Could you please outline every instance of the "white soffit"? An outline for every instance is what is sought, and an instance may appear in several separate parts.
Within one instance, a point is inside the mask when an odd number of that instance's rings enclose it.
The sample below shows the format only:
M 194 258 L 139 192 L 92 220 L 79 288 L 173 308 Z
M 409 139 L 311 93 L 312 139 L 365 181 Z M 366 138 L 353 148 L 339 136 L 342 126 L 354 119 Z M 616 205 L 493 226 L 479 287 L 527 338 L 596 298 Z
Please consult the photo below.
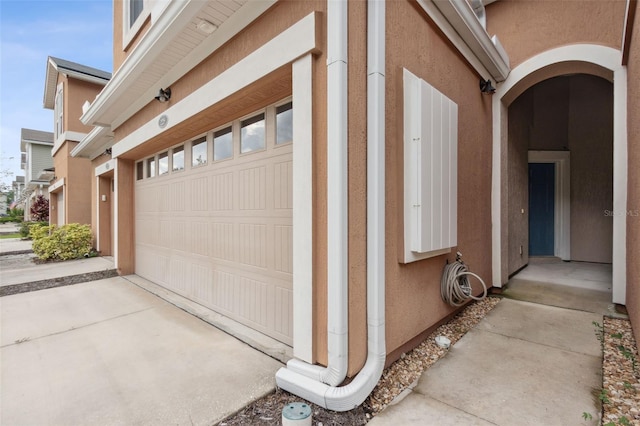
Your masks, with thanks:
M 154 99 L 159 89 L 170 86 L 271 7 L 276 0 L 255 1 L 239 0 L 234 2 L 189 0 L 191 1 L 170 2 L 161 12 L 161 16 L 152 16 L 153 24 L 143 38 L 81 118 L 83 124 L 107 126 L 115 129 Z M 197 30 L 196 25 L 203 19 L 212 23 L 219 27 L 209 36 Z

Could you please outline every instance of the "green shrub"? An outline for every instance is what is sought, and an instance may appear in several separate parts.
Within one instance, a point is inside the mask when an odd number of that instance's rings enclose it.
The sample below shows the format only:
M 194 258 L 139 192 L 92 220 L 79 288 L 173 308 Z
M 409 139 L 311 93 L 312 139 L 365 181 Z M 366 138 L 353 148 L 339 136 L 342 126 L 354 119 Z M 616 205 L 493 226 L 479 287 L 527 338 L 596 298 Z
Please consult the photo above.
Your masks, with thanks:
M 47 226 L 50 224 L 47 222 L 40 222 L 28 221 L 26 222 L 22 222 L 18 231 L 23 239 L 30 238 L 30 229 L 34 226 L 42 227 L 43 226 Z
M 24 215 L 24 209 L 23 209 L 16 207 L 14 208 L 9 210 L 9 216 L 15 220 L 21 222 L 23 221 Z
M 78 224 L 68 224 L 60 227 L 55 225 L 47 226 L 32 227 L 30 235 L 34 241 L 32 245 L 34 253 L 41 259 L 61 260 L 65 260 L 81 258 L 91 253 L 92 249 L 92 235 L 90 226 Z

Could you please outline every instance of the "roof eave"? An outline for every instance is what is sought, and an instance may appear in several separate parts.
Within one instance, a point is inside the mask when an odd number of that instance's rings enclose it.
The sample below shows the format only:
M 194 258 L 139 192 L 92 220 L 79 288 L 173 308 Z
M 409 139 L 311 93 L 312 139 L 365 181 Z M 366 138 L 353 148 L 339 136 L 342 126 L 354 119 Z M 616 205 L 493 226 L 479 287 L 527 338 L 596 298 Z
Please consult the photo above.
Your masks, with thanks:
M 108 127 L 103 127 L 97 126 L 89 132 L 71 152 L 71 157 L 77 157 L 93 159 L 102 153 L 113 144 L 113 135 Z
M 141 97 L 124 111 L 113 111 L 114 104 L 126 93 L 128 89 L 145 70 L 158 56 L 163 54 L 164 49 L 197 14 L 202 9 L 202 3 L 193 0 L 182 2 L 171 2 L 154 21 L 148 32 L 114 75 L 80 119 L 84 125 L 112 126 L 114 128 L 125 121 L 148 103 L 145 99 L 153 99 L 153 94 L 146 98 Z M 168 86 L 180 78 L 193 67 L 210 55 L 221 45 L 232 37 L 272 6 L 277 0 L 266 0 L 258 2 L 247 2 L 240 9 L 242 18 L 234 20 L 235 13 L 228 21 L 233 21 L 232 30 L 225 31 L 222 26 L 212 35 L 214 39 L 198 46 L 187 56 L 177 63 L 171 73 L 157 83 L 163 87 Z M 158 87 L 154 86 L 148 90 L 157 91 Z
M 55 102 L 55 98 L 58 75 L 58 71 L 56 66 L 51 57 L 48 57 L 47 61 L 47 65 L 45 79 L 45 86 L 43 100 L 43 107 L 46 109 L 54 109 Z

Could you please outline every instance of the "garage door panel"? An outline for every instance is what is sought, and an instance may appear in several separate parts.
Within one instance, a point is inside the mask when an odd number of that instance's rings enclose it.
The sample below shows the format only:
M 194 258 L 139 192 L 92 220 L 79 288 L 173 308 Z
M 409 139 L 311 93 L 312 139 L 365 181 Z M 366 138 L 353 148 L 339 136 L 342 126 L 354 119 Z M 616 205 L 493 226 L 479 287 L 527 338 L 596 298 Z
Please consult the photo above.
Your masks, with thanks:
M 292 150 L 291 145 L 240 156 L 236 158 L 136 182 L 136 273 L 207 307 L 288 344 L 292 342 Z

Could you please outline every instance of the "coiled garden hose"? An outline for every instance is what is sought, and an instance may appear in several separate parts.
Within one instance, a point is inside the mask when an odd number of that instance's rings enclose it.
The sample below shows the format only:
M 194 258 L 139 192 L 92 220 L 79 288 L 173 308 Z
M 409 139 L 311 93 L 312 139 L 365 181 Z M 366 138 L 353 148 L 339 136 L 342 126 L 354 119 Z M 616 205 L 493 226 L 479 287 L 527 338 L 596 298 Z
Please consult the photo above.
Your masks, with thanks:
M 476 274 L 469 271 L 466 265 L 461 259 L 462 254 L 458 253 L 455 263 L 446 263 L 441 280 L 441 297 L 447 303 L 452 306 L 458 307 L 463 305 L 470 299 L 477 300 L 481 300 L 485 298 L 487 294 L 487 289 L 483 280 Z M 479 280 L 483 288 L 483 294 L 479 297 L 473 296 L 471 286 L 469 282 L 468 276 L 472 276 Z

